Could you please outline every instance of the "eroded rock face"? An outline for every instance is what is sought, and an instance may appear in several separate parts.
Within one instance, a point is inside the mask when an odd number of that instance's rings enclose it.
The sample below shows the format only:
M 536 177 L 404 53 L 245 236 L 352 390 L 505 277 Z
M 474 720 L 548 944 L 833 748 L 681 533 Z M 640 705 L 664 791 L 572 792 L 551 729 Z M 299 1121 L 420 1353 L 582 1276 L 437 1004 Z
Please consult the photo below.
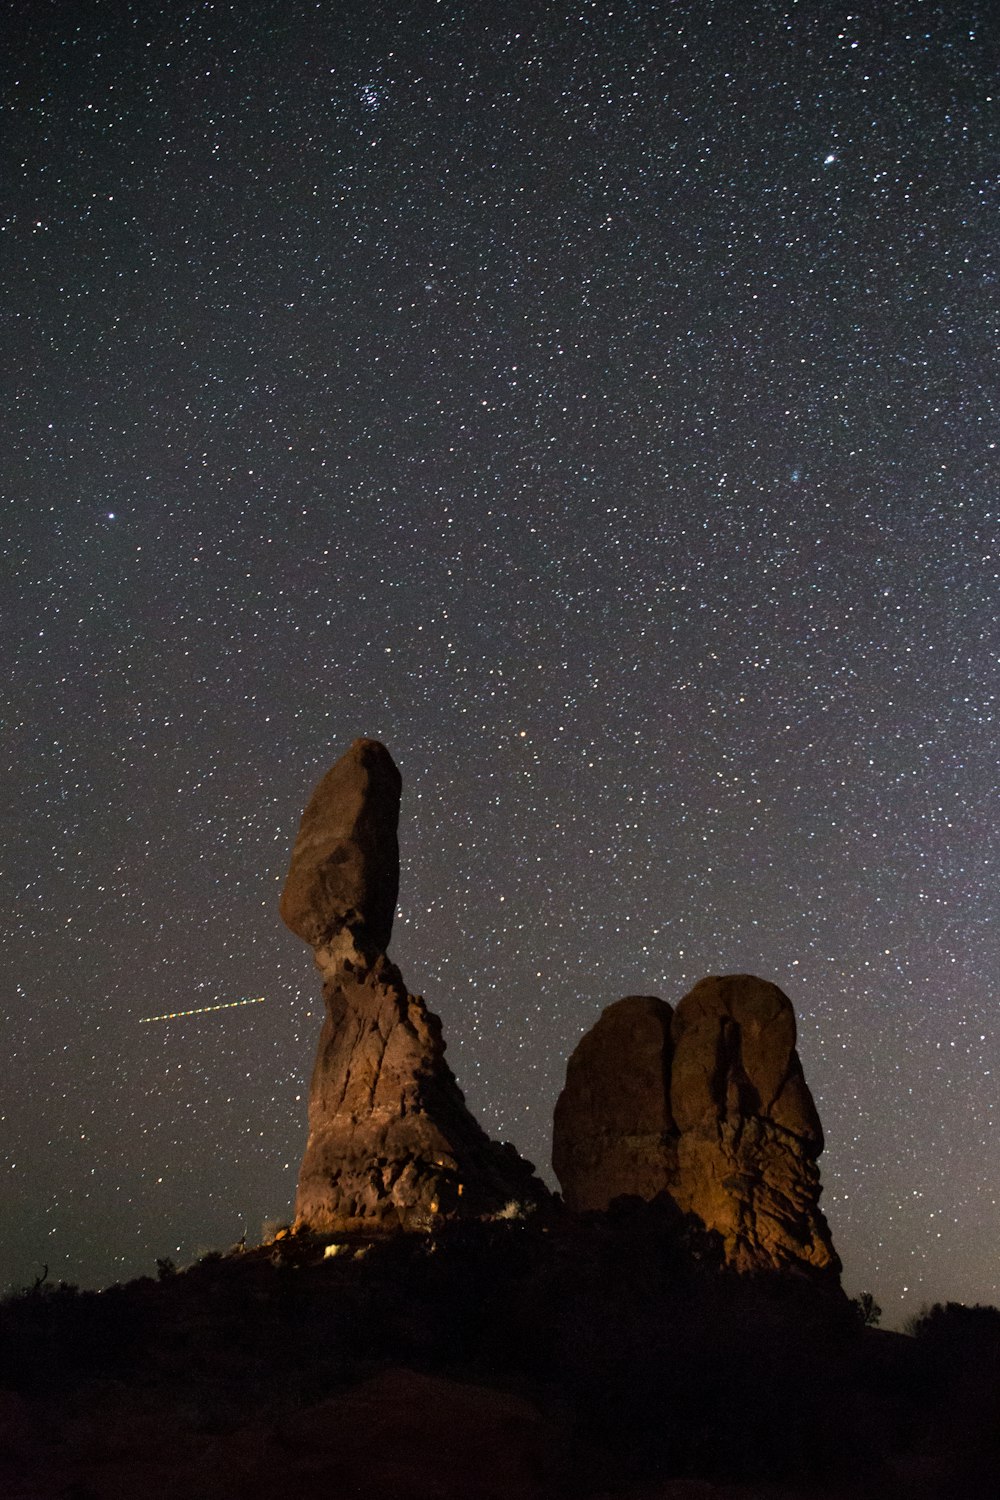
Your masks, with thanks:
M 650 1201 L 663 1191 L 719 1237 L 728 1263 L 740 1270 L 795 1268 L 836 1274 L 840 1267 L 820 1204 L 818 1157 L 823 1147 L 822 1128 L 795 1049 L 795 1021 L 790 1001 L 776 986 L 748 974 L 705 978 L 672 1010 L 659 999 L 631 997 L 610 1007 L 578 1045 L 567 1067 L 567 1082 L 556 1108 L 553 1163 L 569 1208 L 607 1208 L 618 1196 L 635 1195 Z
M 386 954 L 398 888 L 398 823 L 400 776 L 386 748 L 374 740 L 357 740 L 320 783 L 306 808 L 281 901 L 281 915 L 292 930 L 311 944 L 322 978 L 326 1013 L 310 1088 L 308 1142 L 299 1176 L 295 1225 L 321 1233 L 431 1228 L 436 1221 L 455 1214 L 482 1215 L 498 1211 L 512 1200 L 537 1204 L 550 1195 L 513 1148 L 492 1142 L 469 1112 L 447 1061 L 440 1022 L 407 987 Z
M 672 1109 L 678 1129 L 677 1174 L 670 1193 L 683 1211 L 692 1213 L 721 1236 L 727 1260 L 738 1269 L 808 1268 L 836 1273 L 841 1268 L 819 1200 L 821 1192 L 817 1159 L 823 1148 L 822 1128 L 795 1049 L 795 1018 L 790 1001 L 776 986 L 748 974 L 705 978 L 678 1003 L 673 1020 Z
M 323 973 L 326 1010 L 310 1091 L 308 1141 L 300 1173 L 296 1203 L 296 1225 L 324 1233 L 352 1230 L 430 1229 L 437 1220 L 458 1214 L 478 1216 L 497 1211 L 511 1200 L 534 1202 L 548 1194 L 513 1148 L 492 1142 L 471 1115 L 448 1064 L 440 1021 L 419 997 L 409 994 L 397 969 L 383 954 L 367 969 L 362 955 L 344 943 L 317 950 L 317 963 Z
M 620 1196 L 636 1196 L 648 1201 L 664 1190 L 676 1171 L 676 1134 L 670 1105 L 671 1007 L 656 997 L 629 996 L 609 1006 L 577 1046 L 568 1062 L 566 1084 L 556 1104 L 553 1138 L 553 1164 L 567 1206 L 575 1211 L 604 1210 Z

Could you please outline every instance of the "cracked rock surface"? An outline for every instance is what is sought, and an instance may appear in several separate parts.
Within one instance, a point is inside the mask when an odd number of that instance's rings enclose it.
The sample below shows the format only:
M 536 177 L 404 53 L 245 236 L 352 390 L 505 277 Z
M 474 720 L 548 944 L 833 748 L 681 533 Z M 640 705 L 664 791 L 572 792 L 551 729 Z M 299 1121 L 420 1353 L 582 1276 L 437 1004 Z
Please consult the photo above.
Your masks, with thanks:
M 680 1207 L 720 1234 L 729 1263 L 742 1270 L 799 1267 L 839 1273 L 840 1265 L 819 1201 L 821 1190 L 817 1160 L 824 1145 L 821 1124 L 796 1051 L 796 1023 L 791 1003 L 778 987 L 751 974 L 703 978 L 677 1005 L 672 1024 L 671 1104 L 678 1130 L 678 1172 L 671 1193 Z
M 822 1127 L 797 1054 L 795 1018 L 790 1001 L 776 986 L 749 974 L 703 978 L 673 1010 L 657 998 L 629 997 L 608 1008 L 576 1048 L 568 1063 L 566 1085 L 556 1107 L 553 1160 L 568 1206 L 577 1210 L 608 1207 L 617 1197 L 631 1195 L 651 1200 L 662 1192 L 718 1236 L 727 1262 L 739 1270 L 800 1269 L 838 1275 L 840 1266 L 819 1201 L 821 1190 L 817 1160 L 823 1148 Z

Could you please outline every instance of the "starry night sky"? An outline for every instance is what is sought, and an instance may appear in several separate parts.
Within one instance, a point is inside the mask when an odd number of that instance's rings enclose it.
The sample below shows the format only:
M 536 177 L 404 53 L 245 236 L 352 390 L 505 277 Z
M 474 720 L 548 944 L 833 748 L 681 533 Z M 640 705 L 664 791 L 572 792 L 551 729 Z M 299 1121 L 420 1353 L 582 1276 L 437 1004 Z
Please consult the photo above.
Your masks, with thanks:
M 702 974 L 748 970 L 778 982 L 797 1008 L 802 1058 L 827 1131 L 824 1199 L 851 1291 L 870 1287 L 894 1321 L 934 1298 L 1000 1301 L 997 716 L 1000 23 L 987 3 L 503 3 L 50 4 L 29 7 L 7 39 L 2 98 L 3 690 L 3 1286 L 50 1275 L 96 1285 L 231 1243 L 288 1214 L 305 1137 L 305 1094 L 321 1009 L 309 950 L 281 927 L 276 904 L 302 808 L 317 778 L 359 733 L 384 740 L 404 774 L 401 899 L 392 956 L 444 1021 L 450 1059 L 475 1113 L 548 1172 L 551 1114 L 570 1049 L 604 1006 L 626 992 L 678 999 Z M 141 1016 L 257 996 L 264 1004 L 143 1026 Z

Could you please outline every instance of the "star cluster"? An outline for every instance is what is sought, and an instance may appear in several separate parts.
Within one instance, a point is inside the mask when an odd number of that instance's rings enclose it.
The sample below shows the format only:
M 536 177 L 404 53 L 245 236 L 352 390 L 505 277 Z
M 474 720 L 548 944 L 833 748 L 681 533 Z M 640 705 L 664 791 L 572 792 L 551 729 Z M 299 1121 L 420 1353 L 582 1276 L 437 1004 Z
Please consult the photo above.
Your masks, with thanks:
M 800 1050 L 828 1135 L 825 1202 L 851 1290 L 870 1286 L 893 1318 L 931 1299 L 999 1300 L 997 936 L 998 261 L 997 28 L 980 5 L 601 1 L 483 6 L 431 0 L 400 6 L 190 3 L 171 7 L 55 4 L 26 13 L 8 47 L 3 82 L 3 595 L 7 1060 L 0 1154 L 7 1182 L 2 1281 L 23 1284 L 38 1272 L 97 1283 L 230 1242 L 289 1212 L 320 1002 L 307 951 L 280 927 L 275 904 L 302 807 L 317 777 L 358 733 L 384 739 L 404 774 L 402 895 L 392 952 L 444 1023 L 452 1062 L 474 1111 L 547 1171 L 551 1113 L 569 1051 L 604 1006 L 625 992 L 677 998 L 702 974 L 749 969 L 786 988 L 800 1018 Z M 140 1026 L 142 1017 L 226 1005 L 248 995 L 265 1003 Z

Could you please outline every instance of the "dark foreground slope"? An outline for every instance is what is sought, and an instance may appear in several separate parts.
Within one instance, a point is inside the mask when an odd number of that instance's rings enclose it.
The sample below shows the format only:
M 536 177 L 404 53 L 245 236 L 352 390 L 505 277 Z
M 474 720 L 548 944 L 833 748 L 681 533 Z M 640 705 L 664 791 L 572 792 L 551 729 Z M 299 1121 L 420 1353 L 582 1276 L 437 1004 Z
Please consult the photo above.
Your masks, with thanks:
M 751 1496 L 994 1496 L 1000 1467 L 1000 1316 L 981 1309 L 944 1312 L 914 1340 L 865 1328 L 837 1289 L 794 1278 L 742 1277 L 718 1270 L 711 1243 L 693 1238 L 672 1209 L 651 1205 L 549 1226 L 532 1219 L 457 1226 L 434 1237 L 401 1234 L 373 1245 L 341 1239 L 336 1251 L 312 1236 L 289 1236 L 257 1250 L 206 1259 L 190 1269 L 92 1294 L 40 1285 L 0 1308 L 0 1493 L 7 1497 L 169 1500 L 176 1496 L 245 1500 L 275 1495 L 394 1496 L 396 1500 L 599 1495 L 744 1500 Z

